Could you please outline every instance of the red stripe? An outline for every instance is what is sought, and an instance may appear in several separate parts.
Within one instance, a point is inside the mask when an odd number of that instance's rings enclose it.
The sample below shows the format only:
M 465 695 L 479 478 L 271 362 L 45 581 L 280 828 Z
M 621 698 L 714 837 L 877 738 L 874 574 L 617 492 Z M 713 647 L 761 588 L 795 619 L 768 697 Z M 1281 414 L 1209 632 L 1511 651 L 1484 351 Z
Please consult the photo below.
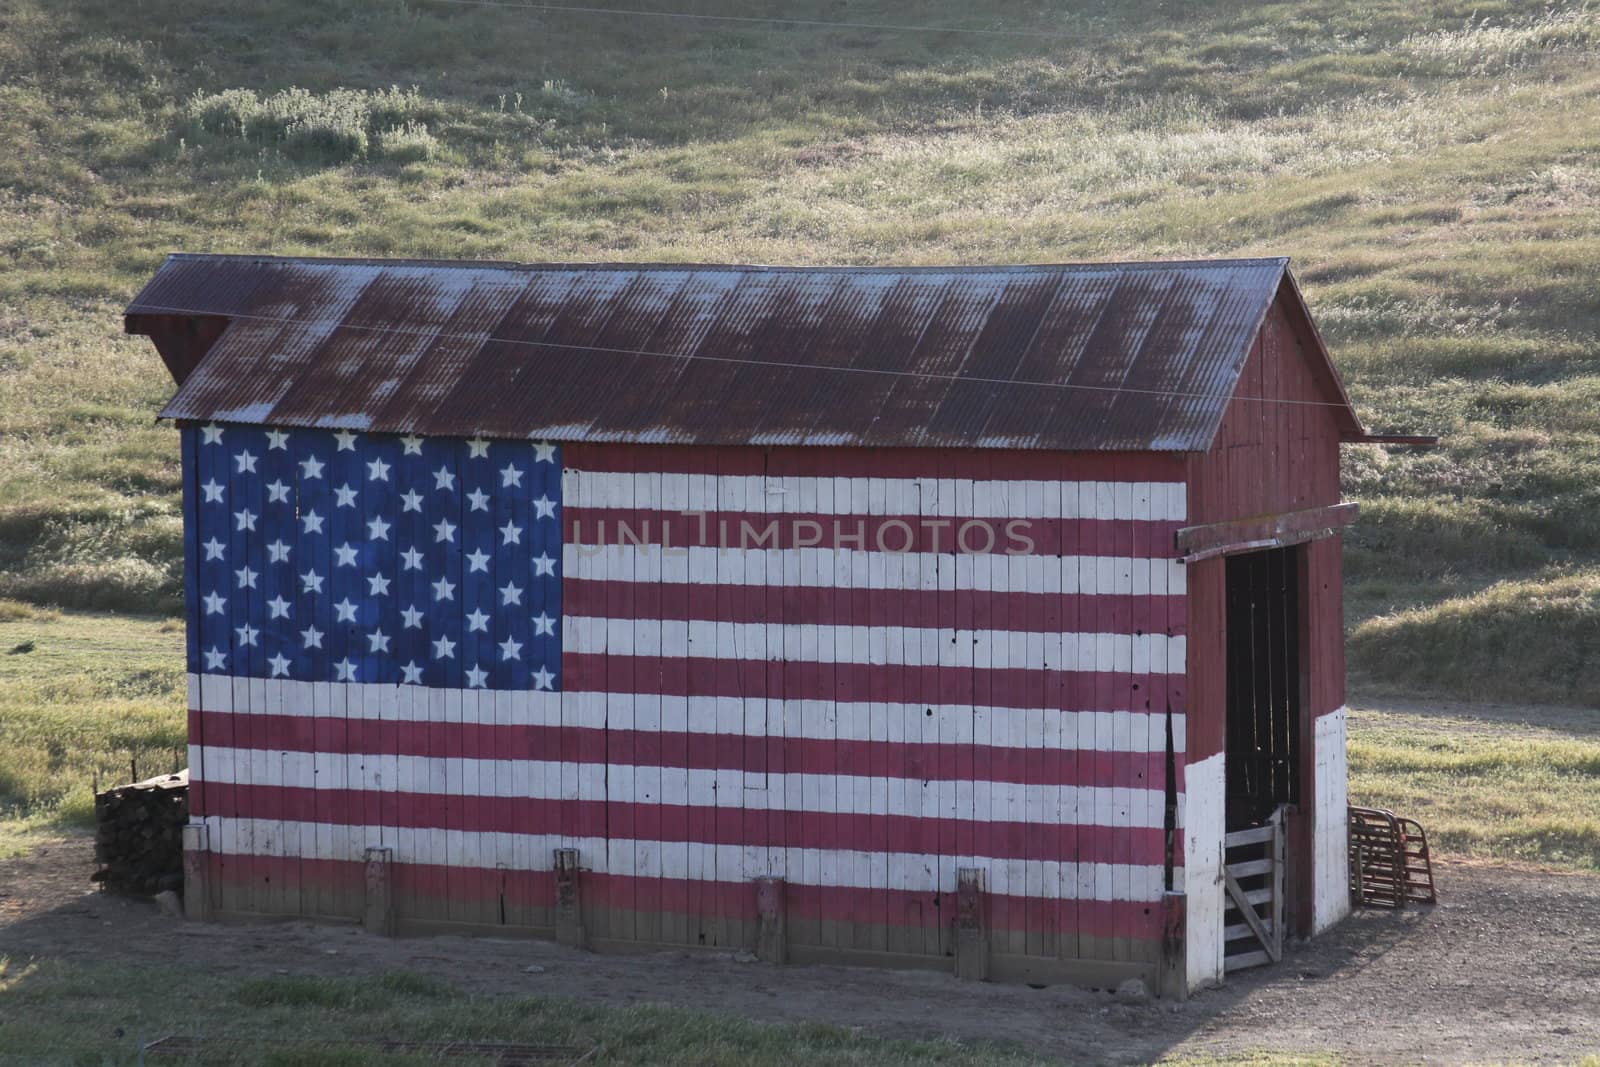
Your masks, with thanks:
M 1152 681 L 1149 675 L 1102 672 L 1051 671 L 1021 668 L 977 668 L 845 663 L 822 664 L 833 677 L 833 684 L 805 670 L 769 670 L 767 661 L 696 657 L 631 657 L 615 654 L 566 652 L 563 656 L 563 690 L 605 692 L 618 671 L 634 670 L 637 676 L 660 680 L 651 690 L 662 695 L 769 699 L 845 701 L 880 700 L 933 706 L 959 699 L 987 707 L 1038 707 L 1046 691 L 1061 692 L 1060 707 L 1083 711 L 1125 711 L 1143 706 Z M 875 615 L 867 619 L 856 618 L 855 625 L 887 625 Z M 986 628 L 988 620 L 973 619 L 975 625 Z
M 999 449 L 871 448 L 783 446 L 767 448 L 752 446 L 702 446 L 577 443 L 562 445 L 562 468 L 583 471 L 834 477 L 941 477 L 950 479 L 1147 481 L 1184 482 L 1186 456 L 1142 453 L 1081 452 L 1075 453 Z
M 872 776 L 934 781 L 967 781 L 957 769 L 957 758 L 975 746 L 953 743 L 769 737 L 757 735 L 630 730 L 534 725 L 504 726 L 467 721 L 449 724 L 454 740 L 448 756 L 484 760 L 561 760 L 569 742 L 580 763 L 625 763 L 651 767 L 732 770 L 760 773 L 769 769 L 769 754 L 781 752 L 784 772 L 835 776 L 848 767 L 869 768 Z M 252 728 L 250 748 L 261 750 L 434 757 L 444 758 L 431 732 L 435 723 L 356 718 L 336 719 L 307 716 L 195 712 L 207 734 L 247 718 Z M 1038 762 L 1039 750 L 983 745 L 988 762 L 987 781 L 1069 786 L 1110 784 L 1120 765 L 1135 764 L 1144 771 L 1146 754 L 1085 750 L 1065 773 L 1046 779 Z
M 646 508 L 565 507 L 562 527 L 568 545 L 665 545 L 677 548 L 704 546 L 731 549 L 821 547 L 889 552 L 1050 555 L 1091 554 L 1103 530 L 1113 527 L 1129 530 L 1133 538 L 1131 556 L 1174 558 L 1174 533 L 1183 524 L 1173 521 L 1027 518 L 987 518 L 736 512 L 718 510 L 700 515 Z
M 503 833 L 542 834 L 716 844 L 710 823 L 718 809 L 698 806 L 498 797 L 446 819 L 439 813 L 436 794 L 386 791 L 380 795 L 394 810 L 383 826 Z M 831 814 L 827 824 L 809 812 L 764 810 L 719 843 L 752 846 L 940 854 L 940 841 L 975 827 L 971 820 L 845 813 Z M 988 858 L 1094 863 L 1126 863 L 1155 866 L 1164 862 L 1164 833 L 1160 828 L 1086 827 L 1009 822 L 982 824 L 989 838 Z M 364 790 L 320 790 L 292 787 L 234 785 L 235 817 L 348 826 L 350 812 L 359 812 L 379 794 Z M 210 797 L 207 784 L 191 782 L 192 811 L 203 813 Z M 628 835 L 616 831 L 620 819 L 635 827 Z
M 503 892 L 508 906 L 553 907 L 555 894 L 553 872 L 451 867 L 398 862 L 390 865 L 391 885 L 404 915 L 405 902 L 422 898 L 493 905 Z M 858 915 L 870 915 L 876 924 L 942 929 L 955 921 L 956 895 L 913 891 L 789 885 L 786 900 L 787 919 L 852 923 Z M 649 892 L 664 912 L 745 920 L 755 918 L 755 887 L 749 882 L 642 878 L 584 872 L 580 886 L 585 910 L 620 908 Z M 1024 911 L 1029 898 L 989 893 L 989 929 L 1026 931 L 1029 927 L 1000 925 L 1000 919 L 1031 919 L 1039 929 L 1107 938 L 1124 930 L 1141 942 L 1161 937 L 1160 906 L 1155 902 L 1039 900 L 1032 916 Z M 218 885 L 256 888 L 283 883 L 294 870 L 303 893 L 320 891 L 358 895 L 364 883 L 364 865 L 354 861 L 328 861 L 260 856 L 211 854 L 211 874 Z M 284 901 L 293 908 L 293 896 Z
M 891 595 L 904 625 L 918 627 L 953 626 L 976 615 L 989 621 L 992 629 L 1024 630 L 1034 626 L 1033 617 L 1068 612 L 1070 617 L 1087 619 L 1113 633 L 1183 635 L 1184 615 L 1170 604 L 1181 604 L 1182 596 L 1072 595 L 937 589 L 883 590 L 817 587 L 679 583 L 663 584 L 621 582 L 633 590 L 632 602 L 621 605 L 630 618 L 788 624 L 851 625 L 866 617 L 874 602 Z M 570 616 L 617 617 L 613 581 L 565 577 L 562 587 L 564 613 Z M 1177 619 L 1173 630 L 1163 629 L 1169 617 Z M 1010 606 L 1007 614 L 997 611 L 1002 604 Z

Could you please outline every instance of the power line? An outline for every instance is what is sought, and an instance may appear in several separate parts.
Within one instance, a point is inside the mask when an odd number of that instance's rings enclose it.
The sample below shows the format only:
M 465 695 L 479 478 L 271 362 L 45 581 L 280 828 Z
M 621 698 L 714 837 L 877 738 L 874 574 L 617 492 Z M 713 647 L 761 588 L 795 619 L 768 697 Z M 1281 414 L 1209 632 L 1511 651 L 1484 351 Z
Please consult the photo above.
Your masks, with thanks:
M 229 312 L 221 317 L 280 324 L 363 331 L 440 340 L 470 341 L 480 345 L 497 344 L 621 356 L 630 356 L 812 371 L 824 371 L 881 377 L 910 378 L 990 385 L 1211 400 L 1233 400 L 1304 407 L 1345 408 L 1345 403 L 1241 395 L 1229 392 L 1214 393 L 1032 380 L 1007 379 L 943 373 L 815 364 L 767 359 L 755 360 L 695 353 L 671 353 L 640 349 L 519 339 L 469 333 L 453 333 L 415 328 L 370 325 L 323 319 L 310 319 Z M 130 313 L 214 316 L 220 314 L 213 309 L 138 304 Z
M 1066 39 L 1082 41 L 1108 41 L 1122 36 L 1113 34 L 990 28 L 974 28 L 904 24 L 856 22 L 771 16 L 732 15 L 644 9 L 615 8 L 565 4 L 517 3 L 510 0 L 419 0 L 417 2 L 511 9 L 560 14 L 585 14 L 672 19 L 730 24 L 780 25 L 819 29 L 860 30 L 902 33 L 959 34 L 1013 38 Z

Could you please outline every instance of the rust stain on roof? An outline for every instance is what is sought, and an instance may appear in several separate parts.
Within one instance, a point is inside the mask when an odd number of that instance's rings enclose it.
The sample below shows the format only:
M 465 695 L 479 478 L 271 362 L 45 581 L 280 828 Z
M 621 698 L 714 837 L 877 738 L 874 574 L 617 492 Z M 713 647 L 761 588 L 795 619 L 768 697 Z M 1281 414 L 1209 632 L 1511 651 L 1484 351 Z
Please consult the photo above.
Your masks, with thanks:
M 359 429 L 377 432 L 696 444 L 767 444 L 1197 451 L 1210 446 L 1259 326 L 1289 276 L 1285 259 L 958 268 L 812 268 L 649 265 L 533 265 L 173 255 L 127 309 L 128 316 L 226 317 L 228 325 L 161 414 L 167 418 Z

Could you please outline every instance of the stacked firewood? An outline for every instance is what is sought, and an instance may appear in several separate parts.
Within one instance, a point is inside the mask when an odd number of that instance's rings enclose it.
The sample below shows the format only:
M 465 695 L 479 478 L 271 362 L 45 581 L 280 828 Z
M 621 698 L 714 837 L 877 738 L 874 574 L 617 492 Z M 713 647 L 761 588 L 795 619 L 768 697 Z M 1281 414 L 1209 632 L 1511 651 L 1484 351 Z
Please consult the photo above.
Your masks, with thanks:
M 95 795 L 96 831 L 95 856 L 98 868 L 91 878 L 110 889 L 129 893 L 151 895 L 168 890 L 183 891 L 182 828 L 188 820 L 188 770 L 100 792 Z

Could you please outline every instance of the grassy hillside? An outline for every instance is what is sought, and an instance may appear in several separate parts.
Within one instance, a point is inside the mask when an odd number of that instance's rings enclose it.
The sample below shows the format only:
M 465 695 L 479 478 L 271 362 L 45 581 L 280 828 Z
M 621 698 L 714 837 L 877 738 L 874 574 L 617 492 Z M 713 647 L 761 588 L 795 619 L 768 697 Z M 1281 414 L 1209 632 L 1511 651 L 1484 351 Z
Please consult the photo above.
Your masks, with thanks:
M 548 259 L 746 260 L 784 262 L 967 262 L 1290 253 L 1358 404 L 1374 428 L 1442 432 L 1447 446 L 1428 455 L 1350 448 L 1345 485 L 1365 511 L 1349 552 L 1353 674 L 1371 684 L 1553 702 L 1600 702 L 1595 633 L 1600 608 L 1600 322 L 1600 11 L 1508 0 L 1153 3 L 800 1 L 780 7 L 790 17 L 859 25 L 831 26 L 552 13 L 444 0 L 0 0 L 0 525 L 0 596 L 32 604 L 161 613 L 176 609 L 180 553 L 175 435 L 151 420 L 171 386 L 148 340 L 120 336 L 119 307 L 169 250 Z M 763 9 L 717 0 L 640 0 L 658 9 L 749 16 Z M 985 32 L 907 32 L 860 25 L 911 22 Z

